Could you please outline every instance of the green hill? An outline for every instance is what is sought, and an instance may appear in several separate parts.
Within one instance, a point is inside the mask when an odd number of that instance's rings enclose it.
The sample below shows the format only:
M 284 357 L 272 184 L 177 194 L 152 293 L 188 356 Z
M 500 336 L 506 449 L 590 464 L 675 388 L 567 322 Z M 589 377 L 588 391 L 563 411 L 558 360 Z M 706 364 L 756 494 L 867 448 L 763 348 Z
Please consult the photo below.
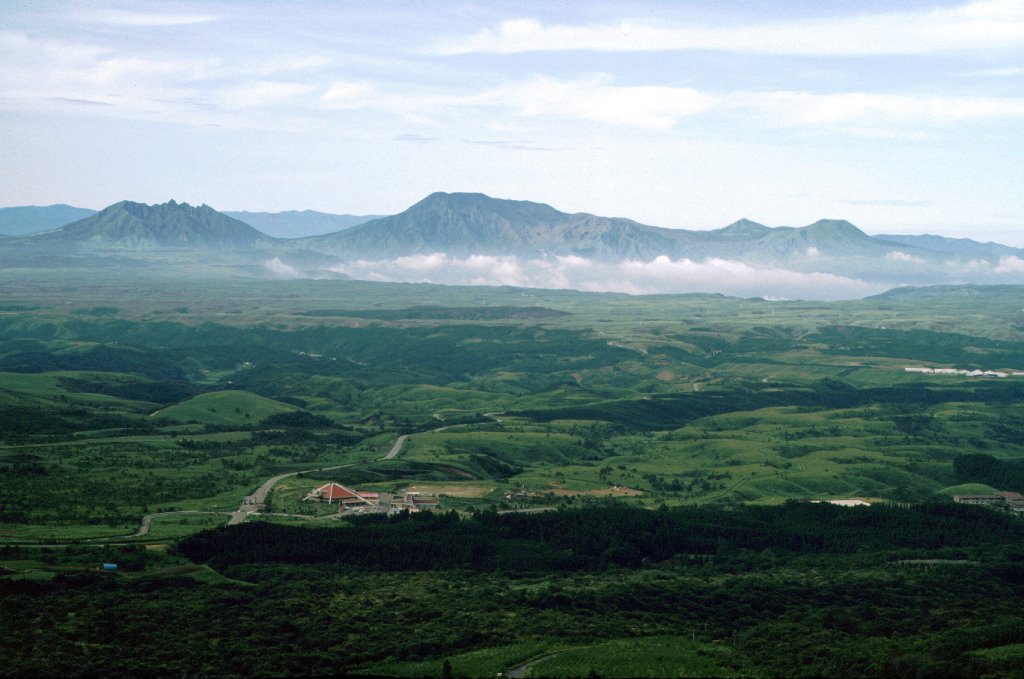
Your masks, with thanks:
M 202 394 L 166 408 L 154 414 L 154 419 L 187 422 L 197 422 L 202 424 L 233 425 L 255 424 L 267 417 L 278 413 L 299 411 L 298 408 L 245 391 L 235 390 L 227 390 Z
M 943 488 L 937 493 L 949 496 L 960 495 L 989 495 L 997 493 L 997 490 L 990 486 L 979 483 L 967 483 L 959 485 Z

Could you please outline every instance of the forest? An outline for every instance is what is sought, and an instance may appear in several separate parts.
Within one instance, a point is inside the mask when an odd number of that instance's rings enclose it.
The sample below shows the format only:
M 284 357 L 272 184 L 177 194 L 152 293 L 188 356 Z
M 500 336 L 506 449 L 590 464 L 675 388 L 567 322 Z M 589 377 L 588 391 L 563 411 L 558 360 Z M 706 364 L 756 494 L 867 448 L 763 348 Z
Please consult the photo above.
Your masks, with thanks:
M 1024 631 L 1018 604 L 1024 589 L 1023 525 L 1018 519 L 982 508 L 936 505 L 907 508 L 843 507 L 804 503 L 731 509 L 665 508 L 649 511 L 601 501 L 587 508 L 526 515 L 480 512 L 462 519 L 451 513 L 360 519 L 344 529 L 281 526 L 262 522 L 204 531 L 181 543 L 179 556 L 120 548 L 101 557 L 123 559 L 139 570 L 129 578 L 88 571 L 60 574 L 48 581 L 0 580 L 6 612 L 0 637 L 7 674 L 90 674 L 152 676 L 208 674 L 394 676 L 492 676 L 531 658 L 547 658 L 532 669 L 542 676 L 622 675 L 615 658 L 631 658 L 629 676 L 1020 676 Z M 30 557 L 31 549 L 8 547 L 4 557 Z

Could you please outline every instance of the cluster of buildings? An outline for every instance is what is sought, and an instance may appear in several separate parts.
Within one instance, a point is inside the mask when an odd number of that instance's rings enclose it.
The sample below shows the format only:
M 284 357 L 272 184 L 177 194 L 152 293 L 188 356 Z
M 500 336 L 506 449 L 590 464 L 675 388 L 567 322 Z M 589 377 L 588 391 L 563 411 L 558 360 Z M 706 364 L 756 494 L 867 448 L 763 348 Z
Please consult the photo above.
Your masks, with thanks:
M 380 493 L 354 490 L 335 482 L 331 482 L 312 490 L 303 500 L 324 502 L 331 504 L 337 503 L 340 510 L 390 512 L 406 511 L 415 512 L 436 509 L 439 501 L 435 496 L 409 490 L 402 495 L 382 497 Z
M 914 367 L 904 367 L 905 372 L 914 373 L 944 375 L 956 375 L 972 377 L 991 377 L 1004 378 L 1011 375 L 1017 377 L 1024 376 L 1024 372 L 1019 371 L 1015 371 L 1011 373 L 1005 372 L 988 370 L 984 371 L 976 369 L 974 370 L 969 370 L 950 368 L 942 368 Z
M 1024 513 L 1024 497 L 1021 493 L 1010 491 L 998 491 L 994 494 L 960 495 L 954 495 L 954 502 L 961 504 L 981 505 L 1010 510 L 1016 513 Z

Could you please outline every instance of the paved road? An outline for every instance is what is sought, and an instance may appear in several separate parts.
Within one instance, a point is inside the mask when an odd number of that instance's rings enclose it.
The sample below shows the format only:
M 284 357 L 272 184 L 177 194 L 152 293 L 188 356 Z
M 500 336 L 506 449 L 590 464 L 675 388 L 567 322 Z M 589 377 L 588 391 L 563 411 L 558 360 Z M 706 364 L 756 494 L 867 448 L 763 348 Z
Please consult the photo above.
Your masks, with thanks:
M 401 449 L 408 437 L 408 435 L 400 435 L 389 452 L 381 459 L 388 460 L 395 458 L 400 453 Z

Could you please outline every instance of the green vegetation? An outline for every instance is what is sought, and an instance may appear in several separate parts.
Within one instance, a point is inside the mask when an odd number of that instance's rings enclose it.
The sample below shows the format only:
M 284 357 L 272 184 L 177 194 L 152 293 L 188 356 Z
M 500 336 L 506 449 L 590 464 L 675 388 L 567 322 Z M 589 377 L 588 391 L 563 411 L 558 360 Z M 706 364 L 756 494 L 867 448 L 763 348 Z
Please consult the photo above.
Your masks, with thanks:
M 446 662 L 453 676 L 481 676 L 536 661 L 527 676 L 689 676 L 909 676 L 1002 674 L 1012 667 L 1024 638 L 1018 608 L 1024 577 L 1024 522 L 983 508 L 948 505 L 846 508 L 799 503 L 778 507 L 644 510 L 601 502 L 589 508 L 531 515 L 483 513 L 461 520 L 450 514 L 364 518 L 335 529 L 280 526 L 260 522 L 202 532 L 180 546 L 197 564 L 172 553 L 129 547 L 70 548 L 65 552 L 6 547 L 0 563 L 14 574 L 0 578 L 6 616 L 0 617 L 0 647 L 8 673 L 76 673 L 83 664 L 114 674 L 222 674 L 441 675 Z M 99 563 L 119 563 L 117 574 L 99 572 Z M 465 545 L 453 560 L 451 545 Z
M 242 426 L 259 422 L 273 415 L 296 411 L 297 407 L 281 403 L 244 391 L 226 390 L 201 394 L 177 404 L 168 407 L 153 414 L 158 420 L 206 424 L 213 425 Z
M 1021 288 L 910 289 L 851 303 L 764 302 L 703 295 L 640 297 L 502 288 L 449 288 L 336 281 L 182 283 L 152 277 L 129 289 L 102 277 L 83 285 L 74 272 L 25 272 L 0 294 L 0 505 L 0 580 L 8 673 L 24 672 L 47 647 L 46 672 L 76 674 L 89 665 L 110 674 L 144 675 L 143 657 L 163 674 L 286 673 L 441 674 L 446 660 L 453 676 L 481 676 L 536 660 L 527 675 L 900 675 L 1008 673 L 1019 644 L 1020 519 L 992 509 L 958 507 L 952 495 L 1024 490 L 1024 379 L 907 373 L 905 365 L 1023 371 Z M 386 494 L 415 489 L 440 498 L 439 516 L 360 519 L 304 497 L 328 481 Z M 262 519 L 221 531 L 229 513 L 268 478 L 291 472 L 270 493 Z M 861 497 L 877 505 L 863 510 L 788 502 Z M 115 558 L 127 564 L 114 575 L 96 572 L 96 565 Z

